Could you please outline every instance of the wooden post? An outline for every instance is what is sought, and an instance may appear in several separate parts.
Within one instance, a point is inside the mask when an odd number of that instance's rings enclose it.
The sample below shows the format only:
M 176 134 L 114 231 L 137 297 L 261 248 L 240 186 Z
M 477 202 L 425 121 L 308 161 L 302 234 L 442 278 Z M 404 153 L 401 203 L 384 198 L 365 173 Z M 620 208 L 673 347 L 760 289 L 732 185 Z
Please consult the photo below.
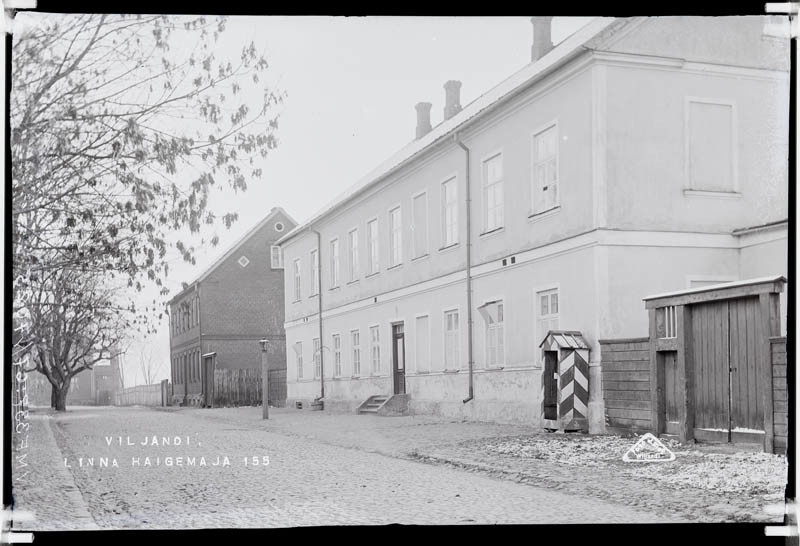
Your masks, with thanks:
M 662 401 L 659 390 L 660 386 L 658 380 L 657 328 L 656 317 L 656 308 L 648 308 L 649 324 L 649 345 L 650 367 L 650 388 L 651 410 L 651 429 L 656 436 L 661 430 L 660 422 Z
M 677 378 L 680 390 L 679 395 L 679 441 L 683 443 L 693 439 L 693 419 L 694 397 L 692 377 L 693 371 L 691 360 L 691 313 L 690 308 L 684 305 L 677 305 L 676 313 L 677 355 L 676 353 Z
M 777 294 L 763 293 L 759 294 L 760 319 L 757 325 L 757 351 L 758 375 L 764 414 L 764 452 L 773 453 L 774 435 L 773 374 L 771 352 L 770 335 L 776 335 L 771 330 L 771 312 L 772 308 L 770 298 L 778 298 Z
M 268 364 L 267 349 L 270 342 L 266 339 L 261 339 L 259 342 L 261 347 L 262 355 L 262 419 L 268 419 L 269 396 L 268 395 L 269 391 L 268 380 Z

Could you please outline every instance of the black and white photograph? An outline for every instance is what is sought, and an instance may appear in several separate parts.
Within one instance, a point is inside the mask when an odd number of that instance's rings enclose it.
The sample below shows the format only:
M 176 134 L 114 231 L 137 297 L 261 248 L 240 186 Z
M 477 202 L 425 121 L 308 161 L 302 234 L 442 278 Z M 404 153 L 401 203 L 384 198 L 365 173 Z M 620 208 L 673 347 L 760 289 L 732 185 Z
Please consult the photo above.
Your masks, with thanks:
M 6 7 L 5 439 L 4 540 L 29 541 L 49 532 L 406 526 L 561 525 L 708 524 L 742 525 L 763 537 L 797 537 L 794 497 L 794 214 L 793 57 L 796 3 L 749 15 L 578 16 L 288 15 L 51 12 Z

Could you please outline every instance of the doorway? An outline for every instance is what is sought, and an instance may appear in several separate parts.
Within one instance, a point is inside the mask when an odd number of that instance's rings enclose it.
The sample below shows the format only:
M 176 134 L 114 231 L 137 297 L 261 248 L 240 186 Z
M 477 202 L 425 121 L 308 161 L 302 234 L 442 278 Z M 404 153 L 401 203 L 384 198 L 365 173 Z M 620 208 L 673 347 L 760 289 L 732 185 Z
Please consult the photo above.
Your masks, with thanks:
M 406 394 L 405 375 L 405 362 L 404 339 L 404 323 L 400 323 L 392 324 L 393 356 L 393 394 Z
M 543 394 L 544 398 L 543 405 L 544 419 L 557 421 L 558 417 L 558 374 L 557 351 L 545 351 L 543 378 Z
M 662 411 L 662 415 L 660 421 L 664 426 L 663 432 L 674 435 L 679 434 L 680 429 L 679 396 L 680 396 L 677 365 L 677 351 L 665 351 L 658 353 L 658 373 L 662 376 L 658 378 L 659 384 L 664 386 L 660 391 L 662 398 L 662 403 L 660 407 Z
M 203 357 L 202 382 L 202 391 L 204 399 L 204 407 L 213 407 L 214 385 L 214 354 Z

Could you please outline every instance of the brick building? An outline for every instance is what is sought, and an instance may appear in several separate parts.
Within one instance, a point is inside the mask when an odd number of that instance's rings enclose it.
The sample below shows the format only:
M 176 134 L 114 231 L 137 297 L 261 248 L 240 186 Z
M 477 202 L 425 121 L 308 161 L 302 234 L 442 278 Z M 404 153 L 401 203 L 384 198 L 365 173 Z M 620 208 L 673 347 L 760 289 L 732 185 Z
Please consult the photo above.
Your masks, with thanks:
M 274 207 L 267 216 L 249 231 L 195 280 L 187 286 L 169 302 L 172 401 L 177 404 L 214 405 L 216 381 L 220 379 L 220 370 L 248 370 L 260 376 L 261 352 L 258 341 L 263 338 L 270 340 L 268 355 L 271 378 L 285 383 L 285 374 L 272 374 L 286 369 L 283 294 L 283 271 L 282 254 L 274 242 L 296 226 L 296 222 L 280 207 Z
M 122 388 L 122 383 L 120 365 L 120 357 L 116 356 L 110 360 L 97 363 L 92 369 L 82 371 L 72 378 L 66 400 L 67 406 L 84 405 L 113 405 L 115 396 Z M 49 406 L 52 389 L 52 386 L 43 374 L 32 370 L 26 374 L 26 392 L 30 405 L 37 406 Z

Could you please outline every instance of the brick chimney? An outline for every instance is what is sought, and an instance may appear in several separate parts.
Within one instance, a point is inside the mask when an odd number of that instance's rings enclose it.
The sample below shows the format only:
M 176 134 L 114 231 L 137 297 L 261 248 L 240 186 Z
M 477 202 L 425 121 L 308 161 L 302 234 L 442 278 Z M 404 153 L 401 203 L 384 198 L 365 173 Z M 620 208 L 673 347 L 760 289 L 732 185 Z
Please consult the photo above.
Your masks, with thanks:
M 430 113 L 432 104 L 427 102 L 421 102 L 416 104 L 417 118 L 416 135 L 416 139 L 421 138 L 433 129 L 432 128 L 430 118 Z
M 445 94 L 444 120 L 448 120 L 461 110 L 460 97 L 460 89 L 462 84 L 460 81 L 450 80 L 444 84 Z
M 531 48 L 531 62 L 535 62 L 554 48 L 551 38 L 551 24 L 553 17 L 531 17 L 531 21 L 533 29 L 533 40 Z

